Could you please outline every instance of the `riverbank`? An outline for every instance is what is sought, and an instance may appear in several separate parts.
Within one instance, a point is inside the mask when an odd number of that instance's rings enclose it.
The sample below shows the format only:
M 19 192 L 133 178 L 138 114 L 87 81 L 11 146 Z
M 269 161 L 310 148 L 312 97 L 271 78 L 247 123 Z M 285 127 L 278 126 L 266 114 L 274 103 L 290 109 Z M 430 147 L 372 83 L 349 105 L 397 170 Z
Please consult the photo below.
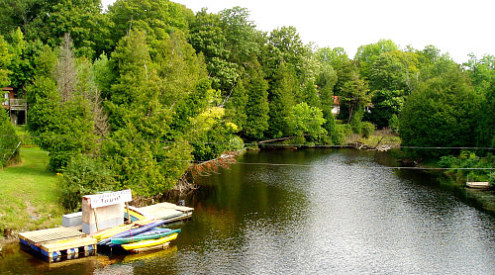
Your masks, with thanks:
M 31 147 L 29 148 L 22 148 L 21 155 L 22 162 L 19 164 L 0 171 L 0 207 L 0 241 L 4 242 L 16 237 L 16 233 L 21 231 L 52 227 L 61 224 L 61 220 L 64 210 L 60 203 L 60 197 L 61 193 L 57 183 L 56 174 L 47 170 L 47 165 L 49 160 L 47 152 L 42 150 L 38 147 Z

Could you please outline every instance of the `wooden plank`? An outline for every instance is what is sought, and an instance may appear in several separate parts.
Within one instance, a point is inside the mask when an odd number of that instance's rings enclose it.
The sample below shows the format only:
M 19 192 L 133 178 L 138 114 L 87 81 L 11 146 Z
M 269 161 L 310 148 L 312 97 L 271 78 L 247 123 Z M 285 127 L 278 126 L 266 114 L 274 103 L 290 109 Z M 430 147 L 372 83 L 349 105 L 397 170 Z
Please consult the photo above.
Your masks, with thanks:
M 192 212 L 188 212 L 190 213 L 185 213 L 182 215 L 178 217 L 173 218 L 166 220 L 165 224 L 167 224 L 183 220 L 190 218 L 192 216 Z
M 19 233 L 19 238 L 23 239 L 29 243 L 38 244 L 44 243 L 50 241 L 66 239 L 83 236 L 84 234 L 75 228 L 69 227 L 59 227 L 55 228 L 34 231 Z
M 153 208 L 141 209 L 142 213 L 144 213 L 146 217 L 156 219 L 168 219 L 183 215 L 183 212 L 171 209 L 166 209 L 155 207 Z
M 87 246 L 92 245 L 96 245 L 97 241 L 96 239 L 90 237 L 86 237 L 84 238 L 72 239 L 63 241 L 51 242 L 42 245 L 41 248 L 46 251 L 50 253 L 54 251 L 58 251 Z

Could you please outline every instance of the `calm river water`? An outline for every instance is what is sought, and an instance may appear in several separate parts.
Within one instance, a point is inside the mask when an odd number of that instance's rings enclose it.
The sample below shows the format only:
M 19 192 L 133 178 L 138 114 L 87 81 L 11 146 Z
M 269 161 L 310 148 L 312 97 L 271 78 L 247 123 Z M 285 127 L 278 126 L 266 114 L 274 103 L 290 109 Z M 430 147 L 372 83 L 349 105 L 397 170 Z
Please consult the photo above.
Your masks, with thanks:
M 196 209 L 192 220 L 179 225 L 183 231 L 171 249 L 148 254 L 114 257 L 98 256 L 49 265 L 20 251 L 17 244 L 4 247 L 1 256 L 0 273 L 15 274 L 27 273 L 82 274 L 88 273 L 107 274 L 306 274 L 362 273 L 399 274 L 423 273 L 495 274 L 495 216 L 480 210 L 471 204 L 470 200 L 447 186 L 438 184 L 434 177 L 415 171 L 393 170 L 384 165 L 387 160 L 386 155 L 352 150 L 303 150 L 299 151 L 277 151 L 246 154 L 238 159 L 238 163 L 219 173 L 201 179 L 202 188 L 185 201 Z M 262 163 L 293 164 L 289 165 L 267 165 Z

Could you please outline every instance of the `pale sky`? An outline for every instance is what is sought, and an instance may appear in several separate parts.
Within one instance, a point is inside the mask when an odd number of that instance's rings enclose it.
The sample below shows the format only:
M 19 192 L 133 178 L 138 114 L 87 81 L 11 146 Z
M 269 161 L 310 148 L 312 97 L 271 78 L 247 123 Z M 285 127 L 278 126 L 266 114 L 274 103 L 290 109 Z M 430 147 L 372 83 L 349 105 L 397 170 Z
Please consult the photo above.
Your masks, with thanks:
M 414 0 L 307 0 L 303 1 L 285 0 L 175 0 L 196 12 L 203 7 L 207 7 L 209 12 L 217 12 L 224 9 L 239 6 L 247 8 L 250 12 L 250 18 L 260 30 L 268 32 L 276 28 L 284 26 L 294 26 L 305 43 L 313 42 L 319 47 L 343 47 L 352 59 L 358 47 L 365 44 L 374 43 L 381 39 L 391 39 L 402 48 L 409 45 L 419 50 L 430 44 L 434 45 L 444 53 L 448 52 L 457 63 L 467 62 L 469 53 L 473 53 L 480 57 L 485 54 L 495 55 L 495 0 Z M 115 0 L 102 0 L 104 7 Z

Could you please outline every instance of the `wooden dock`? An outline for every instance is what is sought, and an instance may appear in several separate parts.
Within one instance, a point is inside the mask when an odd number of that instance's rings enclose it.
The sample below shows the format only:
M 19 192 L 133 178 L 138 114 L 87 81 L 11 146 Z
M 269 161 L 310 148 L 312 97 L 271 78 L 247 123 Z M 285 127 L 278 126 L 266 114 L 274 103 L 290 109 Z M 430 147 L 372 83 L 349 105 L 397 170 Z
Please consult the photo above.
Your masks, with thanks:
M 140 213 L 147 218 L 167 220 L 167 223 L 175 222 L 181 220 L 190 218 L 194 209 L 189 207 L 174 205 L 176 204 L 169 203 L 163 202 L 165 203 L 161 203 L 136 209 L 136 211 Z
M 86 256 L 96 255 L 98 238 L 91 235 L 87 235 L 81 232 L 83 224 L 72 227 L 60 227 L 20 233 L 18 235 L 22 248 L 51 263 L 67 259 L 73 259 Z M 130 207 L 131 210 L 124 212 L 122 216 L 130 214 L 133 218 L 144 221 L 159 220 L 164 220 L 168 224 L 184 220 L 191 218 L 194 209 L 189 207 L 180 206 L 170 203 L 161 203 L 153 205 L 139 208 Z M 166 247 L 164 244 L 159 247 L 153 247 L 153 250 Z M 141 252 L 149 249 L 135 250 L 135 252 Z
M 34 254 L 41 255 L 44 260 L 51 262 L 59 260 L 63 257 L 71 258 L 78 257 L 84 252 L 84 256 L 96 255 L 96 246 L 97 240 L 93 238 L 84 237 L 85 234 L 80 231 L 79 227 L 59 227 L 57 228 L 47 229 L 35 231 L 25 232 L 19 234 L 20 243 L 26 247 L 30 252 L 34 252 Z

